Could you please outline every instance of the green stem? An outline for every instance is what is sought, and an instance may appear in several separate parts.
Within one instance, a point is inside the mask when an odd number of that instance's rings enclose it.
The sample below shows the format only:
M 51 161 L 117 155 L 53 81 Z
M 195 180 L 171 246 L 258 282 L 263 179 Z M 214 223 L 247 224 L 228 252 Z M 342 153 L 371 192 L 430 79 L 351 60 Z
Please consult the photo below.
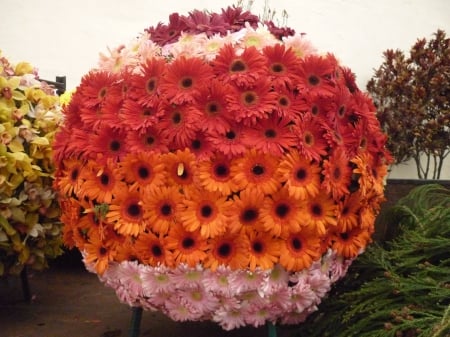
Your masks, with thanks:
M 267 323 L 268 329 L 268 337 L 277 337 L 277 334 L 276 327 L 273 323 L 269 322 Z

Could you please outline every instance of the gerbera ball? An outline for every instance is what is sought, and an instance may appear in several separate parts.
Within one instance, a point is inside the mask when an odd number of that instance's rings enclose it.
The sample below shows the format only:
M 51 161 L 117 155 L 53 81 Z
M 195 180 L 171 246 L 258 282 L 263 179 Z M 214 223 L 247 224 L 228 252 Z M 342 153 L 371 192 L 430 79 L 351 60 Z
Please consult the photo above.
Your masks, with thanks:
M 344 276 L 350 264 L 371 240 L 375 218 L 384 199 L 383 183 L 390 157 L 385 147 L 386 137 L 380 128 L 371 98 L 357 88 L 353 74 L 330 53 L 318 53 L 304 35 L 259 19 L 241 8 L 230 7 L 219 13 L 194 11 L 185 16 L 173 13 L 168 24 L 160 23 L 147 29 L 129 44 L 120 46 L 101 56 L 99 65 L 84 76 L 65 109 L 65 122 L 56 136 L 54 158 L 58 168 L 55 185 L 60 194 L 65 244 L 81 250 L 87 268 L 116 291 L 120 300 L 130 305 L 163 312 L 175 320 L 213 320 L 227 330 L 246 325 L 299 323 L 315 310 L 334 282 Z

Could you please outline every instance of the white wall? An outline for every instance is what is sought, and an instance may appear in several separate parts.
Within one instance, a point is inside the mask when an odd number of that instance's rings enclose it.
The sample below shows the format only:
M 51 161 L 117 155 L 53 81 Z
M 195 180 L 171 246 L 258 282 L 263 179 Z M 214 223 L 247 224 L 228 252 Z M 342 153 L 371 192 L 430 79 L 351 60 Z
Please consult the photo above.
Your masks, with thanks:
M 0 0 L 0 51 L 13 62 L 28 61 L 38 68 L 41 77 L 52 80 L 57 76 L 67 76 L 67 88 L 75 88 L 84 74 L 97 63 L 99 53 L 123 43 L 127 43 L 146 28 L 159 22 L 167 23 L 169 14 L 176 11 L 183 15 L 194 9 L 207 9 L 215 11 L 236 3 L 235 0 L 226 1 L 218 0 L 161 1 L 149 0 L 41 0 L 37 2 L 24 0 Z M 359 87 L 363 90 L 373 71 L 382 63 L 382 52 L 389 48 L 407 51 L 418 38 L 429 38 L 439 28 L 450 34 L 450 0 L 268 0 L 269 7 L 279 13 L 285 9 L 289 14 L 288 25 L 298 32 L 305 32 L 319 50 L 332 52 L 356 74 Z M 416 178 L 415 168 L 410 165 L 395 168 L 390 175 L 395 178 Z M 265 0 L 255 0 L 252 12 L 261 15 Z M 449 158 L 442 179 L 450 179 Z

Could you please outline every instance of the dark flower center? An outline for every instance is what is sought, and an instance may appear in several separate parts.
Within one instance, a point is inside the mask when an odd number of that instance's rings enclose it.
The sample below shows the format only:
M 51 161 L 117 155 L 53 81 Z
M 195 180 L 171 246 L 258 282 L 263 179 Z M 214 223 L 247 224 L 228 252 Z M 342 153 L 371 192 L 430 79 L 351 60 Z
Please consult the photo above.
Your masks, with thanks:
M 317 216 L 321 216 L 323 212 L 321 205 L 317 204 L 315 204 L 311 206 L 311 210 L 313 214 Z
M 120 141 L 116 140 L 112 140 L 110 144 L 110 149 L 111 151 L 116 152 L 120 150 L 121 146 L 121 145 Z
M 248 92 L 244 94 L 244 99 L 245 103 L 249 105 L 255 102 L 256 100 L 256 96 L 254 92 Z
M 284 203 L 281 203 L 276 206 L 275 213 L 276 213 L 278 217 L 283 218 L 289 213 L 290 209 L 289 205 L 288 205 Z
M 161 257 L 163 253 L 163 252 L 160 246 L 155 244 L 151 247 L 151 250 L 152 254 L 156 257 Z
M 339 111 L 338 109 L 338 113 L 339 117 L 343 117 L 345 113 L 346 108 L 344 107 L 346 106 L 340 106 Z
M 302 246 L 302 243 L 300 239 L 296 237 L 294 237 L 294 239 L 293 237 L 291 241 L 292 247 L 293 249 L 298 251 L 301 250 Z
M 214 169 L 215 174 L 220 177 L 225 177 L 229 175 L 229 167 L 224 164 L 218 164 L 220 165 L 216 165 Z
M 278 101 L 279 105 L 284 106 L 289 106 L 289 99 L 287 97 L 283 96 L 284 97 L 280 97 Z
M 182 246 L 184 249 L 188 249 L 193 247 L 195 245 L 195 241 L 191 237 L 187 237 L 182 240 Z
M 207 105 L 207 111 L 212 114 L 216 114 L 219 110 L 219 105 L 214 102 L 212 102 Z
M 311 109 L 311 113 L 314 115 L 317 115 L 319 113 L 319 109 L 317 105 L 313 105 Z
M 145 139 L 145 141 L 147 145 L 151 145 L 155 142 L 155 138 L 152 136 L 147 136 Z
M 99 98 L 101 99 L 105 97 L 107 93 L 107 89 L 103 87 L 103 88 L 100 89 L 98 95 Z
M 183 79 L 182 79 L 181 83 L 182 87 L 186 89 L 191 87 L 193 84 L 193 82 L 192 78 L 188 77 Z
M 312 134 L 308 132 L 308 133 L 305 134 L 304 139 L 305 143 L 308 145 L 312 145 L 314 142 L 314 138 Z
M 265 131 L 265 137 L 268 138 L 276 138 L 277 134 L 275 130 L 271 129 L 269 129 Z
M 261 175 L 265 173 L 265 169 L 264 166 L 262 166 L 258 164 L 256 165 L 252 168 L 252 170 L 253 174 L 257 175 Z
M 141 209 L 139 205 L 137 204 L 130 204 L 127 209 L 127 213 L 131 216 L 134 217 L 138 217 L 141 213 Z
M 106 255 L 108 251 L 105 247 L 100 247 L 99 251 L 99 255 L 102 256 Z
M 280 73 L 284 71 L 284 66 L 283 64 L 275 63 L 277 64 L 273 64 L 271 68 L 273 72 L 278 73 Z
M 175 112 L 172 117 L 172 120 L 174 124 L 179 124 L 181 121 L 181 114 L 179 112 Z
M 253 251 L 257 253 L 259 253 L 263 252 L 264 245 L 260 242 L 259 241 L 255 241 L 254 243 L 253 241 L 252 247 Z
M 231 65 L 230 70 L 233 72 L 241 72 L 245 71 L 247 67 L 246 67 L 245 63 L 240 60 L 235 60 Z
M 76 180 L 78 178 L 79 172 L 78 168 L 76 168 L 72 170 L 71 173 L 71 180 Z
M 340 237 L 345 241 L 349 239 L 349 234 L 345 232 L 344 233 L 340 233 Z
M 336 167 L 333 172 L 333 177 L 336 181 L 337 180 L 341 177 L 341 171 L 339 167 Z
M 320 83 L 320 79 L 315 75 L 311 75 L 308 79 L 308 81 L 310 85 L 315 86 L 319 84 Z
M 218 256 L 219 254 L 222 258 L 226 258 L 229 257 L 232 252 L 232 248 L 230 244 L 228 243 L 222 243 L 218 248 L 217 253 L 218 251 Z
M 212 215 L 213 211 L 212 207 L 208 205 L 203 205 L 205 206 L 201 207 L 201 215 L 206 218 L 210 217 Z
M 148 80 L 147 85 L 147 91 L 151 93 L 155 90 L 156 86 L 156 79 L 154 78 L 152 78 Z
M 258 215 L 258 210 L 250 208 L 248 209 L 246 209 L 242 212 L 241 217 L 242 222 L 247 223 L 249 223 L 257 219 Z
M 296 171 L 296 178 L 299 180 L 304 180 L 306 178 L 307 174 L 306 170 L 303 168 L 301 168 Z
M 231 130 L 231 131 L 226 132 L 225 136 L 226 136 L 227 139 L 232 140 L 236 138 L 236 134 L 235 132 Z
M 139 178 L 144 179 L 148 178 L 150 175 L 150 173 L 147 167 L 143 166 L 141 166 L 140 168 L 139 166 L 137 173 L 138 171 L 138 174 Z
M 100 183 L 105 186 L 107 186 L 108 185 L 110 180 L 109 175 L 105 174 L 102 174 L 100 177 Z
M 198 150 L 202 147 L 202 144 L 200 140 L 196 139 L 192 141 L 191 145 L 193 149 Z
M 162 205 L 160 209 L 162 215 L 163 214 L 165 216 L 169 216 L 172 212 L 172 208 L 170 204 L 166 204 Z

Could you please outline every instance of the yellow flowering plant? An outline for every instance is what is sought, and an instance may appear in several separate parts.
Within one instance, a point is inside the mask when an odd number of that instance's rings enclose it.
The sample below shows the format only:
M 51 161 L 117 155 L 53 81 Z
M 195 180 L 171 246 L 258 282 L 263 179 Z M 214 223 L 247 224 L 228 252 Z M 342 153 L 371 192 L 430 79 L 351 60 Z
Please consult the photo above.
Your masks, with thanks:
M 35 270 L 42 270 L 48 266 L 48 259 L 61 255 L 61 224 L 58 220 L 60 212 L 55 193 L 52 188 L 54 167 L 52 163 L 52 140 L 61 120 L 60 101 L 54 89 L 44 82 L 38 81 L 37 70 L 27 62 L 21 62 L 14 65 L 0 52 L 0 276 L 20 273 L 25 266 Z

